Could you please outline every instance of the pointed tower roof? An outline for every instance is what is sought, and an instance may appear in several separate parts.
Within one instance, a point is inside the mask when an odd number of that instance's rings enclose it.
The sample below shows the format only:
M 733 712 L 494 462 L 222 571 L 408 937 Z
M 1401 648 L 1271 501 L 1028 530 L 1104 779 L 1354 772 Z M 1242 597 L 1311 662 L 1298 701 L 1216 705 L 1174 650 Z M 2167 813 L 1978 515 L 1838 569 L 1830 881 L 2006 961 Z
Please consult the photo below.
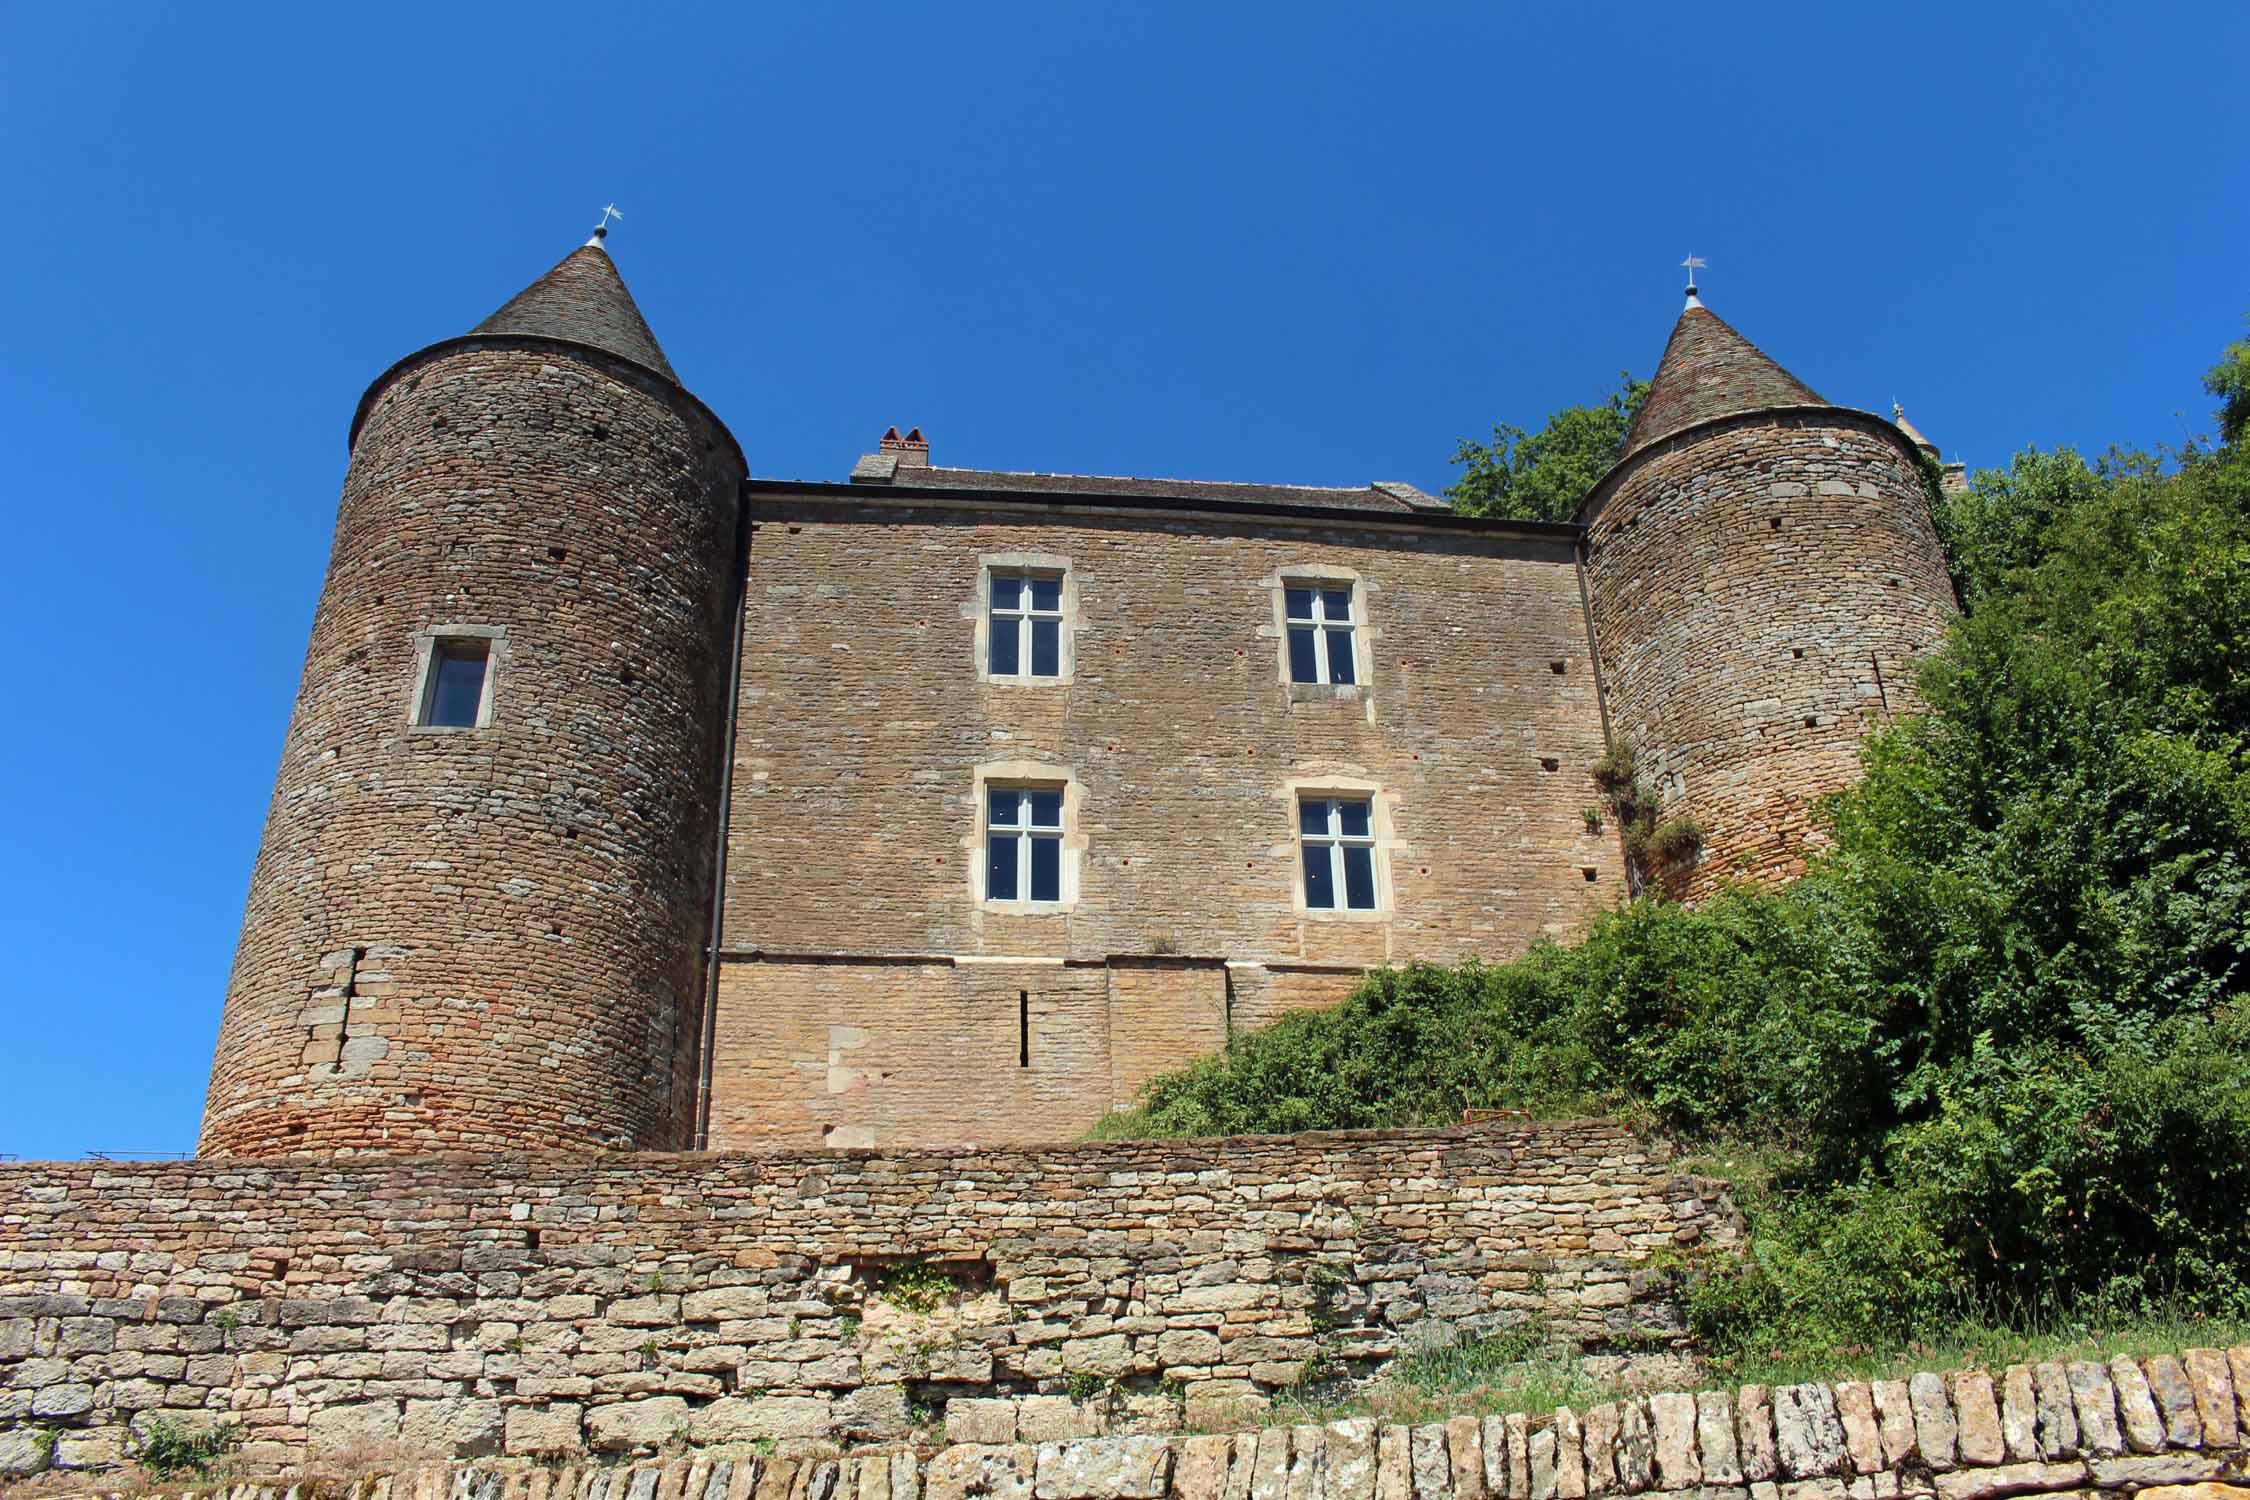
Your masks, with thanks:
M 471 330 L 472 335 L 500 334 L 548 338 L 594 347 L 650 369 L 677 384 L 678 379 L 602 243 L 601 231 Z
M 1779 407 L 1829 405 L 1816 392 L 1785 370 L 1704 305 L 1692 286 L 1649 389 L 1632 425 L 1621 460 L 1656 442 L 1704 422 Z

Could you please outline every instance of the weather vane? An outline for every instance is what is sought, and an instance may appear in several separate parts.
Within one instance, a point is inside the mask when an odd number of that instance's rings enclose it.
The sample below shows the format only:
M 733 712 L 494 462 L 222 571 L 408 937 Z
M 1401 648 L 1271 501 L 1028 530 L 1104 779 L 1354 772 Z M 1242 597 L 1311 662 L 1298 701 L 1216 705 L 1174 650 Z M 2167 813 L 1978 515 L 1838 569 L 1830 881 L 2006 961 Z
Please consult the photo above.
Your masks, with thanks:
M 605 233 L 611 219 L 615 218 L 621 221 L 623 216 L 612 202 L 602 210 L 602 217 L 596 228 L 596 233 Z
M 1687 290 L 1691 295 L 1697 290 L 1695 280 L 1695 273 L 1698 268 L 1707 268 L 1708 262 L 1703 258 L 1691 254 L 1680 264 L 1688 270 Z

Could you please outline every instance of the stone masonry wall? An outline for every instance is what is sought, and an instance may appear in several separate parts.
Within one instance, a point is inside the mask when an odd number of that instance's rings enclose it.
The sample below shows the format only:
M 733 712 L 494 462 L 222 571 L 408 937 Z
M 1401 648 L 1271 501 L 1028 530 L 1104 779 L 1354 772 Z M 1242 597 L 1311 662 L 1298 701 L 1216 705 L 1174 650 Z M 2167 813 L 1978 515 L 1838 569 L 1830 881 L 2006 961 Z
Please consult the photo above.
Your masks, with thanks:
M 2046 1363 L 1879 1380 L 1665 1393 L 1575 1408 L 1398 1426 L 1364 1418 L 1196 1436 L 1046 1437 L 998 1429 L 942 1449 L 761 1452 L 745 1447 L 591 1466 L 469 1466 L 220 1487 L 196 1500 L 1593 1500 L 1628 1495 L 1690 1500 L 2079 1500 L 2100 1494 L 2149 1500 L 2250 1500 L 2250 1347 L 2189 1349 L 2185 1355 Z M 23 1442 L 0 1437 L 0 1470 Z
M 1574 553 L 1566 538 L 1411 523 L 1112 514 L 961 500 L 949 505 L 869 495 L 757 494 L 731 818 L 711 1144 L 717 1147 L 1018 1141 L 1083 1129 L 1116 1102 L 1110 1084 L 1194 1061 L 1236 1028 L 1342 998 L 1370 964 L 1516 955 L 1537 937 L 1575 934 L 1624 889 L 1615 837 L 1588 830 L 1589 769 L 1605 749 Z M 1045 910 L 981 902 L 980 778 L 1066 784 L 1065 901 Z M 988 565 L 1064 571 L 1065 677 L 1032 684 L 988 681 L 978 672 L 982 583 Z M 1295 798 L 1318 789 L 1373 799 L 1381 902 L 1374 913 L 1308 911 L 1301 896 Z M 1298 570 L 1357 585 L 1361 668 L 1352 687 L 1296 686 L 1285 680 L 1278 580 Z M 1170 957 L 1201 965 L 1151 980 L 1146 964 Z M 1019 1022 L 1036 1011 L 1027 1061 Z
M 1858 743 L 1886 715 L 1914 708 L 1913 662 L 1938 645 L 1958 610 L 1909 442 L 1886 422 L 1832 408 L 1807 414 L 1766 413 L 1692 430 L 1630 459 L 1588 524 L 1586 569 L 1613 733 L 1638 751 L 1643 775 L 1671 815 L 1685 808 L 1706 834 L 1702 857 L 1682 883 L 1688 895 L 1705 894 L 1726 877 L 1781 880 L 1800 872 L 1814 829 L 1813 804 L 1858 777 Z
M 740 466 L 730 441 L 692 400 L 654 376 L 587 352 L 457 341 L 389 376 L 358 429 L 330 560 L 256 867 L 216 1051 L 200 1149 L 210 1154 L 683 1145 L 687 1137 L 701 1009 L 701 958 L 713 868 Z M 431 636 L 491 632 L 490 723 L 474 728 L 419 727 L 416 689 Z
M 1476 1334 L 1537 1316 L 1586 1343 L 1679 1329 L 1648 1256 L 1672 1245 L 1731 1239 L 1735 1221 L 1710 1184 L 1679 1176 L 1619 1127 L 1596 1122 L 1218 1141 L 1091 1144 L 1024 1151 L 695 1156 L 546 1156 L 0 1165 L 0 1434 L 49 1432 L 60 1463 L 113 1463 L 144 1413 L 240 1425 L 248 1463 L 271 1466 L 344 1451 L 427 1456 L 621 1451 L 657 1441 L 889 1441 L 927 1424 L 1004 1420 L 1009 1433 L 1169 1426 L 1196 1414 L 1257 1408 L 1319 1361 L 1354 1367 L 1390 1356 L 1405 1330 L 1434 1323 Z

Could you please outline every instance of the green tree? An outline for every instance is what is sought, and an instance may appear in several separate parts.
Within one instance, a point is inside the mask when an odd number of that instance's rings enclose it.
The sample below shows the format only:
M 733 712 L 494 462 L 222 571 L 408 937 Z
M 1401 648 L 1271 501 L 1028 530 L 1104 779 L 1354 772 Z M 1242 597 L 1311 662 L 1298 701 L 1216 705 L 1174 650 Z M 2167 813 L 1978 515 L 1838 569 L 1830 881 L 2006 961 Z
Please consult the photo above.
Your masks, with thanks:
M 2222 401 L 2218 414 L 2221 444 L 2239 448 L 2250 435 L 2250 338 L 2227 346 L 2219 363 L 2206 372 L 2203 381 L 2205 390 Z
M 1714 1348 L 1812 1349 L 1922 1331 L 1968 1304 L 1983 1315 L 2123 1308 L 2178 1298 L 2237 1315 L 2250 1310 L 2250 630 L 2250 433 L 2221 413 L 2222 439 L 2164 455 L 2025 452 L 1942 518 L 1973 607 L 1920 675 L 1928 710 L 1869 739 L 1863 780 L 1825 804 L 1836 847 L 1789 887 L 1729 889 L 1693 908 L 1642 900 L 1602 917 L 1576 947 L 1542 944 L 1514 962 L 1374 974 L 1337 1010 L 1296 1015 L 1148 1088 L 1145 1109 L 1110 1132 L 1207 1133 L 1448 1122 L 1467 1106 L 1626 1111 L 1686 1135 L 1749 1137 L 1779 1162 L 1771 1187 L 1752 1191 L 1749 1253 L 1714 1265 L 1691 1293 L 1697 1326 Z
M 1524 520 L 1568 521 L 1592 487 L 1619 457 L 1630 425 L 1649 386 L 1621 371 L 1619 388 L 1600 405 L 1565 407 L 1551 414 L 1542 430 L 1534 434 L 1509 424 L 1495 425 L 1490 445 L 1459 438 L 1452 462 L 1466 471 L 1446 492 L 1455 509 L 1462 514 Z

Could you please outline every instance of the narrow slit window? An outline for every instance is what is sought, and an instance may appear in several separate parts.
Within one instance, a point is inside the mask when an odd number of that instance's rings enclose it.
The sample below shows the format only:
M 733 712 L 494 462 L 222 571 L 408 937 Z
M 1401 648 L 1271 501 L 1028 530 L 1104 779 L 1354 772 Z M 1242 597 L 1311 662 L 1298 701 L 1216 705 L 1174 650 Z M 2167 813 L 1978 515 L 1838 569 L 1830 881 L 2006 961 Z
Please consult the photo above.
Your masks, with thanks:
M 1351 586 L 1337 587 L 1286 587 L 1284 593 L 1290 676 L 1292 683 L 1347 685 L 1356 683 L 1353 603 Z
M 1055 573 L 993 571 L 989 576 L 987 673 L 994 678 L 1057 679 L 1061 674 L 1062 617 L 1062 575 Z
M 1000 902 L 1060 903 L 1061 899 L 1062 790 L 1058 787 L 988 787 L 986 900 Z
M 432 647 L 419 722 L 426 726 L 453 727 L 474 727 L 479 723 L 490 660 L 490 640 L 464 637 L 437 640 Z
M 1307 908 L 1314 910 L 1372 911 L 1378 909 L 1371 803 L 1364 799 L 1336 798 L 1307 798 L 1300 801 L 1300 834 Z
M 1028 1068 L 1030 1064 L 1030 1018 L 1027 991 L 1019 991 L 1018 1029 L 1019 1051 L 1018 1064 L 1019 1068 Z

